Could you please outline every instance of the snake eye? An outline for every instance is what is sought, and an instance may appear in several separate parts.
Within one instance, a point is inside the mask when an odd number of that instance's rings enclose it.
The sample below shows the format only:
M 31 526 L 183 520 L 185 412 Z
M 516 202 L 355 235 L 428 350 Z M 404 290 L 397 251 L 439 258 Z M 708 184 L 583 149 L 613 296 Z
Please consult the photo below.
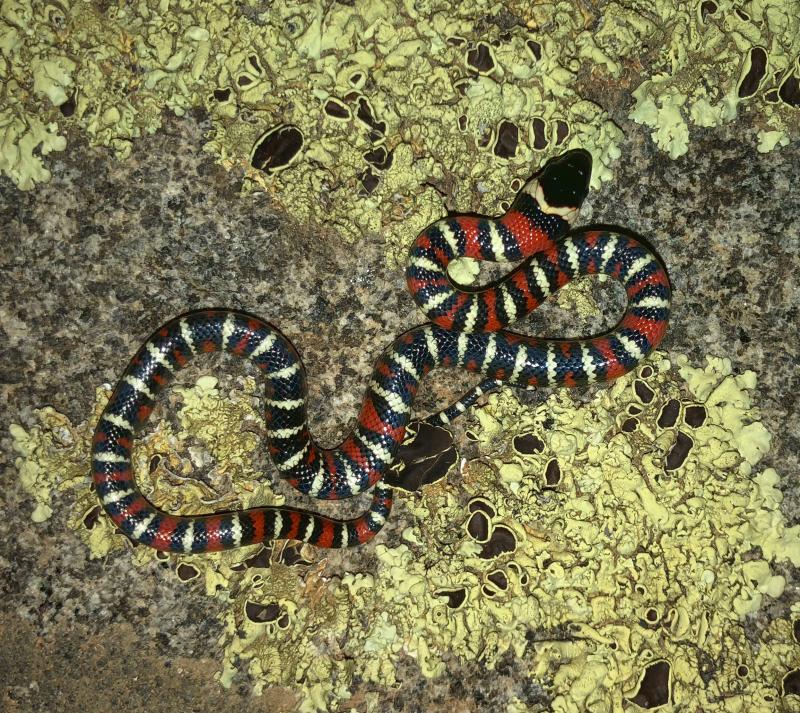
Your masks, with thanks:
M 573 149 L 549 161 L 543 169 L 538 179 L 548 205 L 559 207 L 579 207 L 588 194 L 592 165 L 592 157 L 588 151 L 581 149 Z

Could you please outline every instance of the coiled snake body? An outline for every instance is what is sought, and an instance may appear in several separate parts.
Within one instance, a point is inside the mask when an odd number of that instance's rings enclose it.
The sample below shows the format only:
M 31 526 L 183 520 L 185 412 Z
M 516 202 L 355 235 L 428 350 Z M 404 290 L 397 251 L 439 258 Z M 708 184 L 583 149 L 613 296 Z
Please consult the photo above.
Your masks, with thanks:
M 657 346 L 666 331 L 670 297 L 669 279 L 654 254 L 634 238 L 604 230 L 586 231 L 563 237 L 587 192 L 592 163 L 588 153 L 576 149 L 551 162 L 523 188 L 506 214 L 498 219 L 457 216 L 438 221 L 421 234 L 411 248 L 406 281 L 415 300 L 432 321 L 398 337 L 376 362 L 355 429 L 336 449 L 321 449 L 310 436 L 306 416 L 306 380 L 300 357 L 290 343 L 274 327 L 252 316 L 229 310 L 196 311 L 165 324 L 139 349 L 117 384 L 97 426 L 92 444 L 93 480 L 102 505 L 118 527 L 132 540 L 161 550 L 190 553 L 222 550 L 280 538 L 303 540 L 322 547 L 345 547 L 367 542 L 382 528 L 392 506 L 392 490 L 380 481 L 403 439 L 420 378 L 438 365 L 459 366 L 487 377 L 480 387 L 441 414 L 445 421 L 457 415 L 487 390 L 503 382 L 525 387 L 583 384 L 615 378 L 630 370 Z M 132 475 L 131 452 L 135 433 L 148 418 L 158 392 L 195 353 L 224 350 L 250 359 L 266 376 L 267 447 L 280 474 L 300 492 L 320 499 L 340 499 L 374 488 L 370 510 L 351 520 L 337 520 L 290 507 L 266 507 L 196 516 L 174 516 L 157 509 L 143 496 Z M 590 339 L 555 340 L 525 336 L 505 331 L 504 327 L 529 312 L 577 275 L 607 274 L 624 284 L 629 306 L 613 331 Z M 484 260 L 526 260 L 498 284 L 475 292 L 457 289 L 447 276 L 447 263 L 461 255 Z

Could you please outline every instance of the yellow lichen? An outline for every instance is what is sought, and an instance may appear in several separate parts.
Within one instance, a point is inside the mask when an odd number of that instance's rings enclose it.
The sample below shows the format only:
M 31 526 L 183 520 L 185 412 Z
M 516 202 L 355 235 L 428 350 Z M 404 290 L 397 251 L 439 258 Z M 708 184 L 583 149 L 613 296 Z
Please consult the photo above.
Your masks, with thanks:
M 583 68 L 592 66 L 592 82 L 615 82 L 634 58 L 643 64 L 646 78 L 633 89 L 632 119 L 651 127 L 656 144 L 675 158 L 688 150 L 690 126 L 715 126 L 733 119 L 742 105 L 754 113 L 760 150 L 769 150 L 796 137 L 799 17 L 795 0 L 721 0 L 701 6 L 631 0 L 592 7 L 567 2 L 511 3 L 502 10 L 486 0 L 456 6 L 439 0 L 418 7 L 410 3 L 359 1 L 352 5 L 309 0 L 273 3 L 267 12 L 249 2 L 236 14 L 222 0 L 165 4 L 153 0 L 103 7 L 69 1 L 59 5 L 7 0 L 0 14 L 0 72 L 5 109 L 0 116 L 0 168 L 25 189 L 50 177 L 39 156 L 66 147 L 61 129 L 76 124 L 95 143 L 112 148 L 120 159 L 130 155 L 133 139 L 159 128 L 163 106 L 180 116 L 193 106 L 208 111 L 212 125 L 205 148 L 225 166 L 245 171 L 245 189 L 263 188 L 299 222 L 354 240 L 374 231 L 386 235 L 389 259 L 399 259 L 412 236 L 448 209 L 494 213 L 510 196 L 508 175 L 524 178 L 547 157 L 575 145 L 589 149 L 595 159 L 593 183 L 611 178 L 611 165 L 620 155 L 621 132 L 602 107 L 580 95 Z M 269 157 L 263 165 L 252 160 L 258 141 L 287 126 L 303 138 L 299 144 Z
M 298 222 L 354 240 L 374 231 L 386 236 L 389 259 L 400 259 L 412 235 L 449 210 L 493 213 L 511 196 L 508 175 L 524 179 L 544 159 L 569 147 L 582 146 L 594 155 L 593 185 L 610 178 L 622 134 L 603 108 L 579 93 L 589 66 L 593 83 L 617 81 L 632 61 L 642 63 L 644 79 L 633 90 L 632 119 L 651 127 L 656 144 L 675 158 L 687 151 L 691 126 L 712 127 L 732 120 L 742 106 L 753 114 L 761 151 L 770 150 L 797 135 L 800 19 L 795 0 L 724 0 L 702 4 L 648 3 L 638 0 L 591 6 L 567 2 L 513 2 L 502 8 L 486 0 L 456 5 L 438 0 L 419 6 L 408 2 L 359 0 L 352 5 L 312 0 L 272 3 L 267 11 L 250 1 L 234 14 L 223 0 L 165 3 L 152 0 L 102 6 L 68 0 L 57 5 L 25 0 L 7 0 L 0 11 L 0 72 L 4 110 L 0 114 L 0 168 L 25 190 L 50 177 L 39 156 L 65 149 L 64 127 L 77 126 L 96 144 L 111 147 L 120 159 L 130 155 L 134 139 L 159 128 L 164 106 L 180 117 L 194 106 L 208 111 L 212 125 L 205 148 L 225 166 L 245 171 L 245 189 L 262 188 Z M 300 142 L 263 158 L 253 162 L 259 140 L 289 126 Z
M 624 23 L 637 15 L 646 22 L 630 29 L 631 41 L 663 47 L 655 73 L 632 92 L 637 103 L 630 113 L 631 118 L 652 128 L 655 143 L 673 158 L 688 152 L 689 126 L 711 127 L 732 121 L 742 108 L 756 114 L 760 151 L 769 151 L 777 145 L 785 145 L 796 133 L 800 101 L 785 94 L 784 83 L 797 81 L 800 69 L 796 62 L 800 48 L 800 16 L 796 0 L 754 0 L 742 2 L 735 0 L 716 0 L 712 3 L 685 4 L 628 2 L 624 5 L 614 3 L 606 10 L 607 16 L 624 17 Z M 764 61 L 754 68 L 753 51 L 763 52 Z
M 17 424 L 10 424 L 9 429 L 14 450 L 19 454 L 15 461 L 23 490 L 34 499 L 36 505 L 30 517 L 36 522 L 43 522 L 53 515 L 53 493 L 81 486 L 85 483 L 88 473 L 87 455 L 89 451 L 91 435 L 86 425 L 74 427 L 66 416 L 58 413 L 51 406 L 34 411 L 38 423 L 28 430 Z M 102 409 L 102 405 L 96 404 L 92 418 L 97 419 Z M 97 392 L 98 402 L 102 397 L 99 388 Z
M 595 181 L 608 179 L 610 163 L 618 156 L 621 133 L 601 108 L 576 93 L 577 65 L 560 62 L 559 46 L 570 27 L 554 28 L 534 52 L 524 23 L 485 23 L 478 18 L 496 15 L 498 8 L 482 0 L 467 7 L 438 2 L 418 8 L 409 3 L 359 1 L 353 6 L 315 1 L 275 3 L 266 12 L 251 3 L 237 14 L 218 1 L 164 4 L 153 0 L 103 7 L 69 1 L 62 7 L 15 0 L 3 4 L 0 27 L 6 105 L 19 117 L 3 149 L 3 169 L 24 188 L 49 178 L 30 151 L 46 137 L 37 128 L 28 147 L 19 137 L 26 127 L 77 125 L 96 143 L 111 147 L 121 159 L 129 155 L 134 138 L 159 128 L 163 106 L 180 115 L 198 105 L 208 111 L 213 125 L 206 148 L 226 166 L 246 169 L 246 188 L 263 187 L 297 219 L 353 239 L 378 230 L 387 234 L 391 255 L 399 254 L 413 234 L 444 213 L 443 195 L 448 194 L 459 210 L 495 211 L 500 200 L 509 198 L 508 174 L 525 178 L 544 157 L 578 144 L 595 154 Z M 303 144 L 276 169 L 272 158 L 264 171 L 249 164 L 256 141 L 280 125 L 295 127 Z M 513 128 L 514 139 L 497 146 L 502 122 Z M 43 152 L 64 147 L 60 139 L 43 143 Z M 327 210 L 318 211 L 321 196 Z
M 278 550 L 251 561 L 259 546 L 221 554 L 167 557 L 183 581 L 201 580 L 208 594 L 226 600 L 220 682 L 229 686 L 240 668 L 248 672 L 258 693 L 273 686 L 295 695 L 297 711 L 330 711 L 349 697 L 357 680 L 382 690 L 394 684 L 400 658 L 412 657 L 426 677 L 444 675 L 449 657 L 478 662 L 490 670 L 508 655 L 525 661 L 530 676 L 552 694 L 552 711 L 621 710 L 625 699 L 635 707 L 648 686 L 670 697 L 673 706 L 720 713 L 772 711 L 785 677 L 800 665 L 800 645 L 792 639 L 792 621 L 776 621 L 760 633 L 758 646 L 745 633 L 742 620 L 785 592 L 786 580 L 772 568 L 776 559 L 800 563 L 800 526 L 788 527 L 779 508 L 778 472 L 758 466 L 770 443 L 753 401 L 757 386 L 753 373 L 734 374 L 730 360 L 712 358 L 700 369 L 683 357 L 656 357 L 582 403 L 571 390 L 556 390 L 540 407 L 524 407 L 510 390 L 495 394 L 475 414 L 469 430 L 480 453 L 462 466 L 461 484 L 445 481 L 402 498 L 412 519 L 399 542 L 379 538 L 373 546 L 378 565 L 369 573 L 332 573 L 326 559 L 299 568 L 286 565 Z M 185 390 L 177 433 L 161 423 L 135 447 L 137 473 L 151 497 L 182 512 L 280 502 L 247 463 L 254 425 L 261 420 L 252 405 L 256 382 L 244 378 L 230 394 L 222 394 L 215 379 L 205 377 Z M 76 427 L 50 410 L 42 410 L 33 429 L 13 428 L 21 479 L 44 502 L 55 487 L 78 495 L 70 517 L 96 555 L 104 555 L 125 542 L 102 515 L 86 524 L 94 497 L 87 487 L 89 424 Z M 188 472 L 199 465 L 227 475 L 215 485 L 191 483 Z M 140 565 L 156 556 L 149 548 L 137 547 L 132 563 Z M 507 705 L 510 711 L 541 710 L 515 698 Z M 230 482 L 239 501 L 216 492 Z M 66 480 L 39 478 L 40 473 L 66 474 Z M 793 710 L 793 695 L 786 695 L 785 710 Z M 651 682 L 660 670 L 662 690 Z M 154 455 L 160 456 L 152 474 L 148 472 Z M 106 398 L 100 391 L 95 416 Z

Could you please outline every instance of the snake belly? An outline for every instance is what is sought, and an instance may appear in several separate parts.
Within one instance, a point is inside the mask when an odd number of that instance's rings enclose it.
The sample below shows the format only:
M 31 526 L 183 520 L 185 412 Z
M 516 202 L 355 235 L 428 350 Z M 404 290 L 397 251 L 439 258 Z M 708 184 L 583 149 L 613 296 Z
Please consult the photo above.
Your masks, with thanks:
M 352 546 L 369 541 L 383 526 L 392 507 L 392 490 L 381 480 L 403 440 L 421 377 L 437 366 L 456 366 L 483 375 L 488 380 L 522 387 L 571 386 L 613 379 L 631 370 L 657 346 L 666 331 L 670 300 L 669 279 L 657 258 L 641 241 L 617 232 L 598 229 L 564 236 L 587 190 L 591 163 L 586 152 L 573 151 L 550 163 L 523 188 L 506 214 L 497 219 L 456 216 L 436 222 L 420 235 L 411 248 L 407 272 L 409 291 L 431 321 L 401 335 L 386 349 L 375 364 L 355 428 L 336 449 L 321 448 L 310 434 L 306 414 L 306 376 L 300 357 L 289 341 L 273 326 L 253 316 L 233 310 L 196 311 L 170 321 L 155 332 L 137 352 L 116 385 L 95 430 L 92 447 L 93 483 L 102 505 L 117 527 L 133 541 L 164 551 L 198 553 L 229 549 L 277 539 L 297 539 L 327 548 Z M 355 518 L 339 520 L 298 508 L 273 506 L 201 515 L 175 516 L 158 509 L 145 498 L 135 481 L 130 458 L 135 436 L 149 417 L 159 392 L 195 354 L 222 350 L 251 360 L 266 377 L 266 440 L 270 455 L 281 476 L 303 494 L 332 501 L 373 489 L 370 509 Z M 504 328 L 533 309 L 577 275 L 606 274 L 623 284 L 629 302 L 620 322 L 609 333 L 586 339 L 544 339 L 512 333 Z M 475 292 L 458 289 L 447 277 L 447 263 L 461 256 L 490 260 L 526 260 L 498 284 Z

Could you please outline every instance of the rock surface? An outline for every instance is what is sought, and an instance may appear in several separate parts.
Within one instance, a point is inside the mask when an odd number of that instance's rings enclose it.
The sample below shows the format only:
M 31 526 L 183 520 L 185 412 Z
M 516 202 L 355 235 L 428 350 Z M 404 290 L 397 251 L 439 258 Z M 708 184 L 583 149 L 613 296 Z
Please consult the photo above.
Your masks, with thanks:
M 300 350 L 309 373 L 311 426 L 325 444 L 336 444 L 355 419 L 365 379 L 380 349 L 399 333 L 423 320 L 406 291 L 402 271 L 386 263 L 379 234 L 350 247 L 332 236 L 309 235 L 289 217 L 274 214 L 264 196 L 238 197 L 238 176 L 224 172 L 202 153 L 200 123 L 173 119 L 160 134 L 138 142 L 130 160 L 115 164 L 106 152 L 77 145 L 51 161 L 53 181 L 27 194 L 0 180 L 0 210 L 6 245 L 0 257 L 0 410 L 3 424 L 32 424 L 32 409 L 50 405 L 77 424 L 87 418 L 98 384 L 115 381 L 132 354 L 153 329 L 176 314 L 202 306 L 235 306 L 275 322 Z M 589 196 L 580 221 L 619 224 L 648 237 L 667 264 L 674 287 L 673 318 L 663 348 L 686 353 L 699 364 L 707 353 L 731 358 L 735 371 L 754 370 L 758 376 L 763 423 L 774 437 L 765 464 L 781 473 L 786 517 L 796 523 L 800 509 L 800 344 L 797 329 L 800 294 L 800 191 L 800 144 L 766 154 L 757 153 L 737 132 L 748 131 L 740 124 L 695 135 L 688 154 L 673 162 L 655 150 L 641 127 L 626 125 L 628 139 L 613 184 Z M 125 555 L 90 562 L 85 547 L 65 525 L 67 503 L 54 502 L 55 516 L 40 526 L 30 521 L 30 503 L 18 485 L 10 437 L 6 427 L 0 433 L 3 481 L 0 549 L 0 709 L 9 711 L 284 710 L 292 694 L 273 690 L 263 699 L 250 698 L 246 675 L 225 692 L 212 677 L 218 669 L 219 603 L 153 569 L 134 569 Z M 452 660 L 444 678 L 427 682 L 410 661 L 387 707 L 400 711 L 477 711 L 489 709 L 496 693 L 527 681 L 518 661 L 491 673 Z M 430 412 L 453 398 L 475 380 L 444 369 L 425 379 L 418 408 Z M 577 336 L 575 321 L 548 306 L 525 329 Z M 797 596 L 797 573 L 779 565 L 790 584 L 772 613 L 784 612 Z M 214 358 L 199 365 L 205 371 L 245 369 L 231 359 Z M 349 570 L 370 559 L 369 552 L 350 552 Z

